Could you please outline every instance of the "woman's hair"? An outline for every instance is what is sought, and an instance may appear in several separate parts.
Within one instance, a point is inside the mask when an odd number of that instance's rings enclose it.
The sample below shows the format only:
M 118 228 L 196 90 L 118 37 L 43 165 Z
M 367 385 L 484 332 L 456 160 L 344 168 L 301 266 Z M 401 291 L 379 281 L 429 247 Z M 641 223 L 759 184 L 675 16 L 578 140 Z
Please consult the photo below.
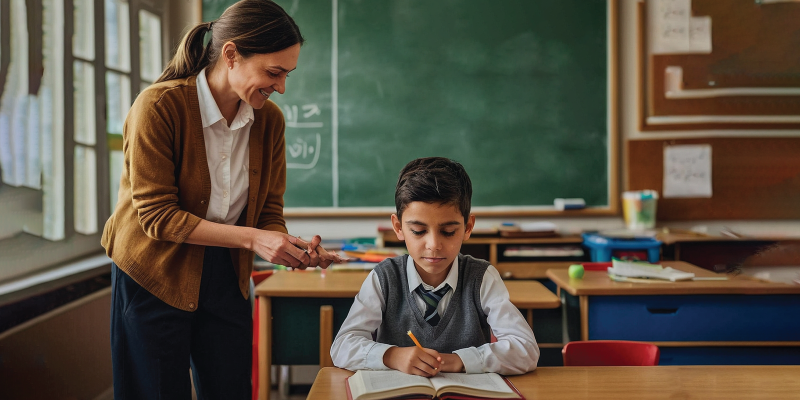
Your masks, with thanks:
M 469 218 L 471 206 L 472 187 L 470 178 L 462 165 L 455 161 L 441 157 L 432 157 L 413 160 L 406 165 L 401 172 L 396 186 L 395 199 L 396 209 L 398 217 L 402 219 L 402 213 L 411 202 L 419 201 L 432 204 L 434 203 L 452 205 L 456 207 L 463 216 L 466 224 Z
M 216 21 L 198 24 L 184 36 L 177 49 L 176 53 L 156 82 L 185 78 L 197 74 L 204 68 L 210 65 L 214 66 L 221 54 L 222 46 L 229 41 L 234 43 L 240 55 L 245 58 L 253 54 L 262 54 L 278 52 L 297 44 L 302 44 L 304 40 L 296 23 L 279 5 L 270 0 L 241 0 L 227 8 Z M 205 33 L 211 31 L 211 40 L 204 46 L 203 44 Z

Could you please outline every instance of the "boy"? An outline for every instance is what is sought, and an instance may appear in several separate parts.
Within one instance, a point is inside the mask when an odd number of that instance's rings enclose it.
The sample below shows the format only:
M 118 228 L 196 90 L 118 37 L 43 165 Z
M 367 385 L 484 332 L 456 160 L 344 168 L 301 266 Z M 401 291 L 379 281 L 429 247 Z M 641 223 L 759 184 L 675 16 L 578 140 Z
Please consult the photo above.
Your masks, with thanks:
M 470 214 L 472 189 L 470 179 L 462 165 L 447 158 L 419 158 L 407 164 L 401 172 L 396 188 L 395 199 L 397 213 L 391 217 L 395 234 L 406 243 L 409 255 L 388 259 L 380 263 L 365 280 L 331 348 L 331 355 L 335 365 L 349 370 L 370 369 L 374 370 L 395 369 L 406 373 L 429 377 L 441 372 L 520 374 L 536 369 L 540 351 L 532 331 L 518 310 L 509 300 L 508 292 L 496 269 L 487 262 L 459 254 L 462 241 L 469 239 L 476 218 Z M 424 349 L 417 348 L 407 333 L 410 329 Z M 491 343 L 493 333 L 498 342 Z

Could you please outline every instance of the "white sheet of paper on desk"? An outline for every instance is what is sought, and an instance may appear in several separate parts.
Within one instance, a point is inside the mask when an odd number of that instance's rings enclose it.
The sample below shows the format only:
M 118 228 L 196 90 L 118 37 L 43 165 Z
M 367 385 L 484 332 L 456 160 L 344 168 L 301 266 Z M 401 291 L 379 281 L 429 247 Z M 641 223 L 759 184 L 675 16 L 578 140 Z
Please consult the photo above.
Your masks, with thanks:
M 711 145 L 675 145 L 664 147 L 664 156 L 663 198 L 712 198 L 711 165 Z

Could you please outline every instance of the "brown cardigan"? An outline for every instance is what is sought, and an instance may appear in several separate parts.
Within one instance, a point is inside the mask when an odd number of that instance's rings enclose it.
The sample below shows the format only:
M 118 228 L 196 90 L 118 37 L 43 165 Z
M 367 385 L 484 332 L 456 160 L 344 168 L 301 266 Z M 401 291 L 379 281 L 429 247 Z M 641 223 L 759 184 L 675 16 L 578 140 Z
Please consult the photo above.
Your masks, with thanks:
M 195 311 L 197 307 L 205 246 L 183 243 L 206 214 L 210 199 L 211 187 L 195 77 L 153 84 L 139 95 L 130 110 L 123 131 L 124 165 L 116 208 L 105 226 L 101 242 L 109 257 L 126 273 L 148 291 L 168 304 L 185 311 Z M 249 138 L 249 200 L 236 225 L 287 233 L 283 216 L 283 195 L 285 191 L 286 171 L 284 128 L 285 124 L 280 108 L 270 100 L 259 110 L 255 110 Z M 232 258 L 237 271 L 241 293 L 246 299 L 249 295 L 249 280 L 252 270 L 253 252 L 242 249 L 231 249 Z

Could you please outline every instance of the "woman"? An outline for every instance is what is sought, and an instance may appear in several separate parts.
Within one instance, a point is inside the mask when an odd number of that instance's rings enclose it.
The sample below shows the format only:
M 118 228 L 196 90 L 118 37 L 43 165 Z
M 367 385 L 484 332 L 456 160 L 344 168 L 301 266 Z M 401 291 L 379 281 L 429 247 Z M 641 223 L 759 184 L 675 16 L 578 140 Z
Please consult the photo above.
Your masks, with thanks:
M 303 39 L 297 26 L 281 7 L 269 0 L 243 0 L 229 7 L 216 22 L 197 25 L 185 37 L 159 80 L 139 95 L 128 114 L 124 131 L 124 165 L 117 207 L 106 224 L 101 242 L 113 261 L 111 331 L 115 399 L 178 399 L 190 397 L 190 366 L 199 399 L 244 399 L 250 396 L 252 325 L 249 288 L 253 251 L 270 262 L 300 268 L 329 265 L 342 259 L 319 246 L 319 235 L 309 243 L 287 234 L 283 214 L 286 168 L 283 114 L 268 98 L 273 91 L 284 93 L 287 74 L 295 68 Z M 204 47 L 202 38 L 210 30 L 212 39 Z

